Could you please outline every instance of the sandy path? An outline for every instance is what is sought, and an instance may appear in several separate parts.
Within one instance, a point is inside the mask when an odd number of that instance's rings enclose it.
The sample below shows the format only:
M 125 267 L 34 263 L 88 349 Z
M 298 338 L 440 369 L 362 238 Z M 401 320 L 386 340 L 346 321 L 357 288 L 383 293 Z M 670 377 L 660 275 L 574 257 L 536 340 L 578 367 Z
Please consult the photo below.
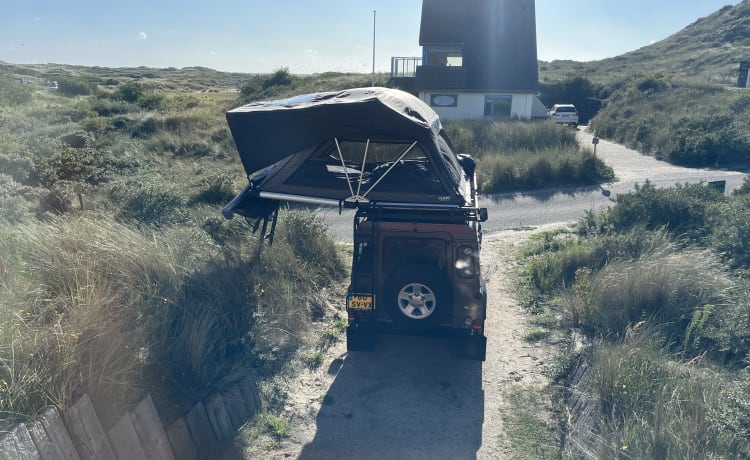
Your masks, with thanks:
M 485 364 L 455 359 L 452 343 L 443 339 L 395 336 L 380 336 L 375 352 L 347 354 L 344 340 L 330 348 L 321 367 L 313 371 L 304 369 L 281 384 L 290 396 L 281 416 L 291 421 L 291 435 L 277 444 L 263 434 L 259 438 L 239 440 L 245 447 L 231 458 L 260 459 L 499 459 L 508 458 L 508 446 L 503 434 L 502 405 L 513 403 L 504 399 L 504 391 L 513 384 L 546 385 L 545 367 L 550 363 L 553 350 L 543 344 L 531 344 L 523 340 L 527 318 L 515 299 L 511 277 L 517 251 L 533 232 L 529 230 L 509 230 L 485 236 L 482 252 L 483 274 L 488 282 L 489 309 L 487 322 L 488 354 Z

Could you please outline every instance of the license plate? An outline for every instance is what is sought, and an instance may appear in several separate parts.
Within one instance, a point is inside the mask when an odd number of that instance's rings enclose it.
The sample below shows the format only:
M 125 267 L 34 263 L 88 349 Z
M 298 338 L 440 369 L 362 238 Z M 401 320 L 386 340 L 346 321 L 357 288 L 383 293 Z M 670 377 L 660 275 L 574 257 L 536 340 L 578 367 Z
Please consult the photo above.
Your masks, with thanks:
M 373 297 L 370 295 L 364 295 L 350 294 L 347 298 L 346 307 L 350 310 L 373 310 Z

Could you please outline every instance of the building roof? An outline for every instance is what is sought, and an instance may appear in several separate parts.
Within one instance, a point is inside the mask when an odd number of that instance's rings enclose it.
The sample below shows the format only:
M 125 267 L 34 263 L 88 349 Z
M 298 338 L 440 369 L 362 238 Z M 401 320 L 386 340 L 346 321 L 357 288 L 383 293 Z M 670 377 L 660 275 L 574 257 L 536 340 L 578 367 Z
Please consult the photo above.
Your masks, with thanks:
M 419 41 L 421 46 L 433 44 L 463 44 L 468 31 L 468 12 L 472 10 L 471 5 L 475 0 L 458 1 L 454 0 L 423 0 Z

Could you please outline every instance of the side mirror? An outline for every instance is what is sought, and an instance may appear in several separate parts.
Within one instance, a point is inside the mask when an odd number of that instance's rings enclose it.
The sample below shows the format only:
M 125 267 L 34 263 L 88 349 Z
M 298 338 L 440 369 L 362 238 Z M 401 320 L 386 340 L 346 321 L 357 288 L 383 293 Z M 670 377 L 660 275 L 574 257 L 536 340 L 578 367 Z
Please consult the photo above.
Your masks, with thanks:
M 479 211 L 479 221 L 482 222 L 486 222 L 488 219 L 488 212 L 487 208 L 480 208 Z

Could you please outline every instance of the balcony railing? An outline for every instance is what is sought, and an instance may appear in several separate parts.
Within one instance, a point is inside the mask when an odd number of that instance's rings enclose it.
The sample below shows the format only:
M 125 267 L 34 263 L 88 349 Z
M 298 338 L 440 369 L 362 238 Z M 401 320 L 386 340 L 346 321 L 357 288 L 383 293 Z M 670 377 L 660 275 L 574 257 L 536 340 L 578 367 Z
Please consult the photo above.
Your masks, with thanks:
M 411 78 L 415 77 L 417 67 L 421 65 L 422 59 L 419 57 L 392 57 L 391 66 L 391 78 Z

